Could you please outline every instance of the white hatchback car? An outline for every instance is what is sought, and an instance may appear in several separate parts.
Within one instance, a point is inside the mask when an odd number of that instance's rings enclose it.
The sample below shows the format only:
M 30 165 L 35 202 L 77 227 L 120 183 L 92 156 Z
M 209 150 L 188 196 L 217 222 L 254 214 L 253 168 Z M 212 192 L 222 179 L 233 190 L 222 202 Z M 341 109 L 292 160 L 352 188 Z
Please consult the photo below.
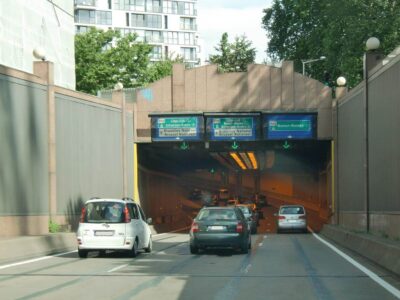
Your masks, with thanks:
M 277 231 L 278 233 L 284 230 L 300 230 L 307 233 L 307 225 L 306 212 L 303 206 L 299 205 L 284 205 L 279 208 L 279 213 L 274 215 L 277 216 Z
M 125 198 L 123 199 L 96 199 L 88 200 L 82 209 L 79 226 L 77 231 L 78 253 L 80 258 L 86 258 L 89 251 L 100 251 L 105 252 L 106 250 L 125 251 L 129 252 L 132 257 L 136 256 L 138 250 L 143 249 L 147 252 L 151 252 L 152 248 L 152 240 L 151 231 L 149 227 L 151 223 L 151 218 L 146 220 L 145 215 L 141 207 L 131 199 Z

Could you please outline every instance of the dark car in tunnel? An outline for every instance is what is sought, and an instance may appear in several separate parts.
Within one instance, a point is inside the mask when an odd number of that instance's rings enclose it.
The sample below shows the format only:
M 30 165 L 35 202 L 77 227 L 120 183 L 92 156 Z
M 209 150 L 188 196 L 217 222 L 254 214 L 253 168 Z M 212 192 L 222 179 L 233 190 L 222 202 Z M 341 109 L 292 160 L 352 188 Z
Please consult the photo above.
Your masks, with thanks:
M 248 253 L 248 251 L 251 247 L 251 238 L 250 229 L 244 215 L 240 209 L 236 207 L 206 207 L 201 209 L 192 224 L 190 231 L 190 252 L 195 255 L 201 249 L 219 248 L 240 249 L 242 253 Z

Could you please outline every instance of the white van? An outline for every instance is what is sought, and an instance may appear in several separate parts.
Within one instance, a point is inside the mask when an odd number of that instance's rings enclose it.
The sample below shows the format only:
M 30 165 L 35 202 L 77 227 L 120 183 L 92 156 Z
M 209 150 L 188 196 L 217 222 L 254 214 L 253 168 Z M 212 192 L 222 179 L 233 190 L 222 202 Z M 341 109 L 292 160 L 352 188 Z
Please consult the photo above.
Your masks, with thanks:
M 100 251 L 104 252 L 107 250 L 128 251 L 132 257 L 136 256 L 138 250 L 142 249 L 146 252 L 151 252 L 152 248 L 152 242 L 151 231 L 149 227 L 151 223 L 151 218 L 146 220 L 145 215 L 141 207 L 131 199 L 124 198 L 124 200 L 118 199 L 96 199 L 88 200 L 82 209 L 79 226 L 77 231 L 78 253 L 80 258 L 86 258 L 89 251 Z

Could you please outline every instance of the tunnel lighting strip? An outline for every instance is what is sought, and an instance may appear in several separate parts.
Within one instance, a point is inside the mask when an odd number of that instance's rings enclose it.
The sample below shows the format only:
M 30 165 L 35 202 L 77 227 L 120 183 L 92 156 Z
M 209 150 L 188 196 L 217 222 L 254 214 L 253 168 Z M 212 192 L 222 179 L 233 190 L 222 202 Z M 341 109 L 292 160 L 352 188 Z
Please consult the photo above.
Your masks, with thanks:
M 245 170 L 247 169 L 243 162 L 241 160 L 239 156 L 236 152 L 230 152 L 230 155 L 240 167 L 241 169 Z
M 258 169 L 258 165 L 257 160 L 255 156 L 254 152 L 247 152 L 247 154 L 252 164 L 253 168 L 254 169 Z
M 248 169 L 252 169 L 253 168 L 251 163 L 248 157 L 245 152 L 240 152 L 239 155 L 240 153 L 240 157 L 241 157 L 245 164 Z

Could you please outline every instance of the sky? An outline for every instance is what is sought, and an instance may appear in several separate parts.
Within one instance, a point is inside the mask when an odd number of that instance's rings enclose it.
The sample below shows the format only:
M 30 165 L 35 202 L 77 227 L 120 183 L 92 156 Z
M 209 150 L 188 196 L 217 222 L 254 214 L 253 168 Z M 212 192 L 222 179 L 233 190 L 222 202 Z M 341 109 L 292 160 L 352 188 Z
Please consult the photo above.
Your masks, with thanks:
M 257 49 L 256 60 L 257 63 L 262 63 L 266 56 L 267 41 L 266 33 L 261 24 L 263 13 L 263 9 L 271 6 L 272 0 L 198 0 L 197 4 L 198 16 L 197 20 L 199 33 L 204 42 L 204 46 L 205 58 L 208 59 L 209 55 L 217 53 L 213 48 L 218 45 L 222 35 L 224 32 L 228 32 L 229 42 L 233 42 L 235 37 L 245 34 L 248 40 L 252 41 L 253 47 Z

